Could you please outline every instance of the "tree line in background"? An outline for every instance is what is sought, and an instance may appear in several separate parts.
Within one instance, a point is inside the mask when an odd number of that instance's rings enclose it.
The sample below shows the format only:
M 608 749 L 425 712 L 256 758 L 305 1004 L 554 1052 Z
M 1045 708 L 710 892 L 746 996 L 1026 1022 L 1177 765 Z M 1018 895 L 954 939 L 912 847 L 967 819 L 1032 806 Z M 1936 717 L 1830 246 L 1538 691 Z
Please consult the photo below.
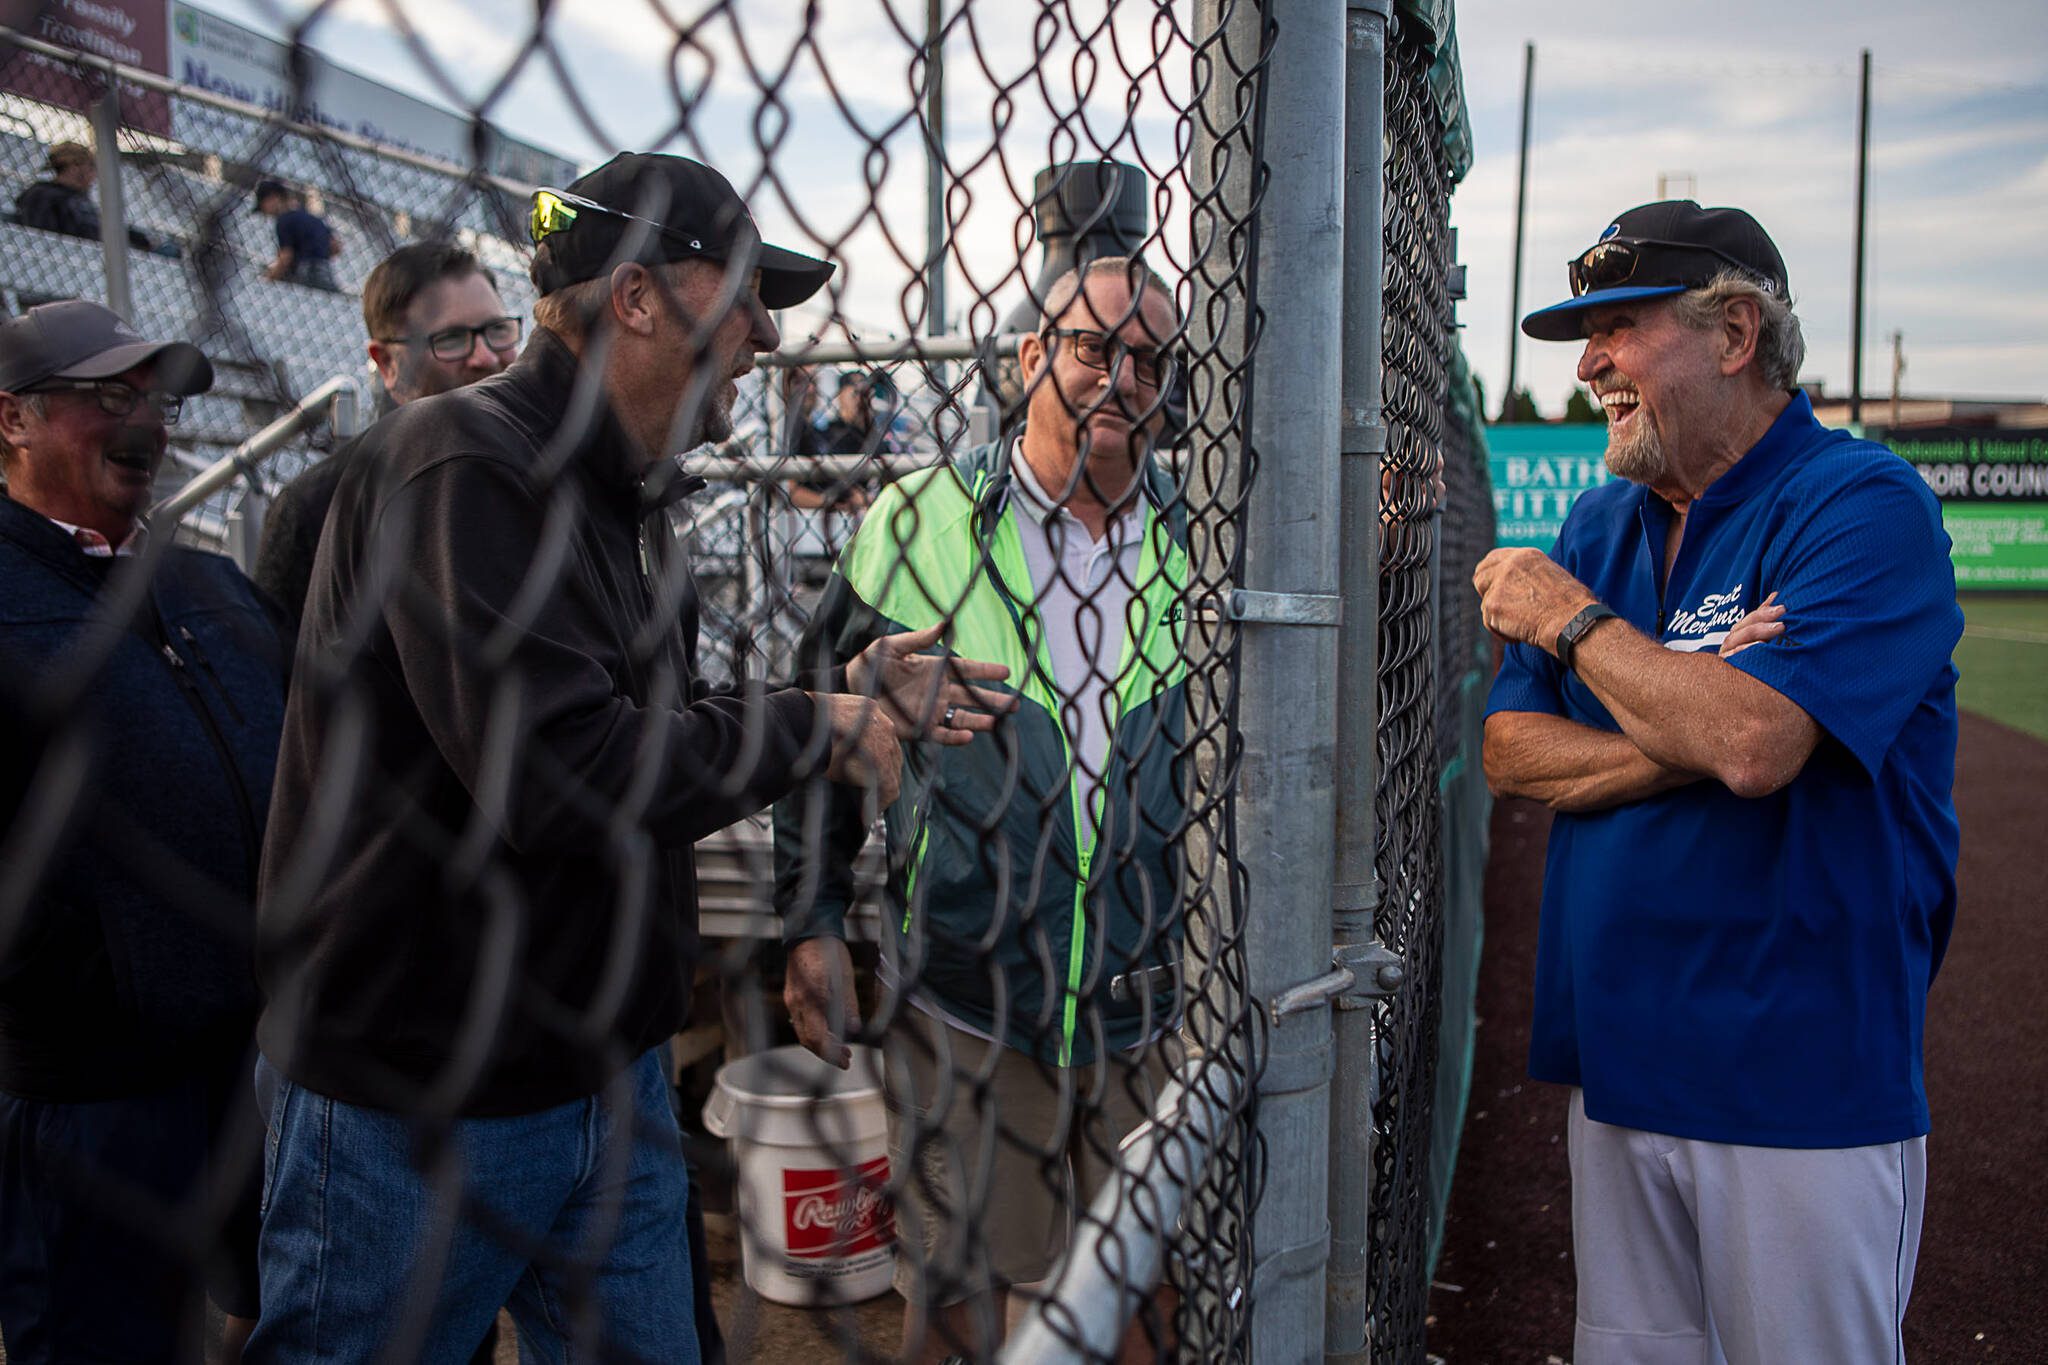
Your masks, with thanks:
M 1496 424 L 1530 423 L 1552 420 L 1542 416 L 1529 389 L 1524 385 L 1514 390 L 1495 419 Z M 1584 386 L 1574 386 L 1564 403 L 1561 418 L 1555 419 L 1566 423 L 1596 423 L 1604 420 L 1599 408 Z M 1479 393 L 1481 412 L 1488 410 L 1483 382 L 1475 375 L 1473 381 Z

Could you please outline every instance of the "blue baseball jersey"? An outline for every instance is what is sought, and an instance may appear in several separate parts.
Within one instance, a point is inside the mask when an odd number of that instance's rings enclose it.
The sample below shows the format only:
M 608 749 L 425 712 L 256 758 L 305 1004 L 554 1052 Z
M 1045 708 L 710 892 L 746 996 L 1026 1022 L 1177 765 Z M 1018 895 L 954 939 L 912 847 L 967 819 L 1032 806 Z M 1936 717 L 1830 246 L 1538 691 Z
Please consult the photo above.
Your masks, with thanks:
M 1715 651 L 1738 620 L 1774 591 L 1786 609 L 1786 633 L 1727 661 L 1798 704 L 1825 732 L 1800 774 L 1774 795 L 1745 800 L 1711 779 L 1595 813 L 1557 815 L 1550 835 L 1539 938 L 1531 1075 L 1583 1088 L 1588 1116 L 1603 1122 L 1709 1141 L 1780 1147 L 1841 1147 L 1900 1140 L 1929 1131 L 1920 1057 L 1925 1000 L 1953 924 L 1958 828 L 1951 795 L 1957 731 L 1952 654 L 1963 625 L 1937 502 L 1913 468 L 1881 446 L 1820 427 L 1804 395 L 1795 397 L 1760 442 L 1691 505 L 1680 550 L 1660 591 L 1671 506 L 1641 486 L 1616 482 L 1583 493 L 1565 522 L 1552 556 L 1632 625 L 1676 651 Z M 1614 732 L 1620 728 L 1591 691 L 1540 648 L 1510 646 L 1487 710 L 1541 712 Z

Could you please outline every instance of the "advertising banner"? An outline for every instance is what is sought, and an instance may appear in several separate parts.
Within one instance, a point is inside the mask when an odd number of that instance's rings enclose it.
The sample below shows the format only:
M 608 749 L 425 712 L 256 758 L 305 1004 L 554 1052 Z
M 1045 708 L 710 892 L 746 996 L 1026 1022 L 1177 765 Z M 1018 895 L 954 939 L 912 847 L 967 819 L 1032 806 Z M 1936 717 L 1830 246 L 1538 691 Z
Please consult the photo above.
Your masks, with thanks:
M 1606 429 L 1604 423 L 1552 424 L 1530 423 L 1489 426 L 1486 430 L 1495 503 L 1497 543 L 1502 546 L 1528 546 L 1549 551 L 1572 503 L 1581 492 L 1610 479 L 1604 464 Z
M 41 4 L 8 8 L 8 21 L 34 39 L 160 75 L 168 73 L 168 48 L 165 0 L 48 0 Z M 0 89 L 45 103 L 85 112 L 104 91 L 96 80 L 81 80 L 70 67 L 11 47 L 0 53 Z M 168 97 L 125 85 L 122 92 L 123 119 L 131 128 L 161 136 L 172 132 Z
M 272 111 L 289 111 L 293 118 L 464 167 L 472 163 L 471 123 L 459 115 L 394 90 L 312 54 L 306 86 L 294 105 L 287 63 L 289 45 L 177 0 L 172 0 L 169 51 L 170 75 L 179 82 Z M 564 184 L 576 174 L 572 163 L 541 148 L 502 136 L 492 139 L 487 167 L 492 173 L 531 184 Z
M 1942 501 L 1943 521 L 1952 542 L 1958 588 L 2048 589 L 2048 432 L 2019 432 L 1977 428 L 1952 428 L 1873 433 L 1914 466 Z

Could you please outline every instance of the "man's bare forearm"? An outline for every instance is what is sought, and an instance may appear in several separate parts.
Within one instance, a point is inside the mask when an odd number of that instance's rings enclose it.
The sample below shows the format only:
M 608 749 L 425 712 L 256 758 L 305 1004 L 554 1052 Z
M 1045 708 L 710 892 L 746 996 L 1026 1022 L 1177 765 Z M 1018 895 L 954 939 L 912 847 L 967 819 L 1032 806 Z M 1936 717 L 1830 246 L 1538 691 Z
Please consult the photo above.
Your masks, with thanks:
M 1739 796 L 1760 798 L 1795 778 L 1819 740 L 1819 729 L 1810 716 L 1784 695 L 1714 655 L 1671 651 L 1620 618 L 1594 621 L 1571 650 L 1570 667 L 1598 698 L 1637 748 L 1663 766 L 1716 778 Z M 1560 636 L 1596 598 L 1588 588 L 1543 553 L 1519 546 L 1492 550 L 1473 572 L 1484 624 L 1500 638 L 1558 653 Z M 1750 644 L 1773 638 L 1757 611 L 1744 616 L 1737 628 Z
M 1498 795 L 1522 796 L 1539 801 L 1554 810 L 1581 813 L 1600 810 L 1638 800 L 1699 780 L 1697 775 L 1666 767 L 1645 756 L 1626 735 L 1591 727 L 1553 715 L 1531 712 L 1500 712 L 1488 718 L 1484 733 L 1483 762 L 1490 789 Z
M 1673 652 L 1620 620 L 1600 622 L 1575 653 L 1575 672 L 1608 709 L 1630 741 L 1661 764 L 1714 776 L 1739 794 L 1761 797 L 1795 777 L 1819 739 L 1818 726 L 1788 699 L 1713 654 Z

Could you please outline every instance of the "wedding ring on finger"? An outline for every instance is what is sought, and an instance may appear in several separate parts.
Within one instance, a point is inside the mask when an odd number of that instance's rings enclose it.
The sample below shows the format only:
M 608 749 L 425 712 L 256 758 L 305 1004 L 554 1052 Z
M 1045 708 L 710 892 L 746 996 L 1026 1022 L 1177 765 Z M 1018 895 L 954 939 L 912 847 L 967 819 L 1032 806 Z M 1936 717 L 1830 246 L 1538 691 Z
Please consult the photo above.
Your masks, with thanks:
M 948 704 L 942 718 L 942 725 L 947 728 L 953 728 L 957 705 Z

